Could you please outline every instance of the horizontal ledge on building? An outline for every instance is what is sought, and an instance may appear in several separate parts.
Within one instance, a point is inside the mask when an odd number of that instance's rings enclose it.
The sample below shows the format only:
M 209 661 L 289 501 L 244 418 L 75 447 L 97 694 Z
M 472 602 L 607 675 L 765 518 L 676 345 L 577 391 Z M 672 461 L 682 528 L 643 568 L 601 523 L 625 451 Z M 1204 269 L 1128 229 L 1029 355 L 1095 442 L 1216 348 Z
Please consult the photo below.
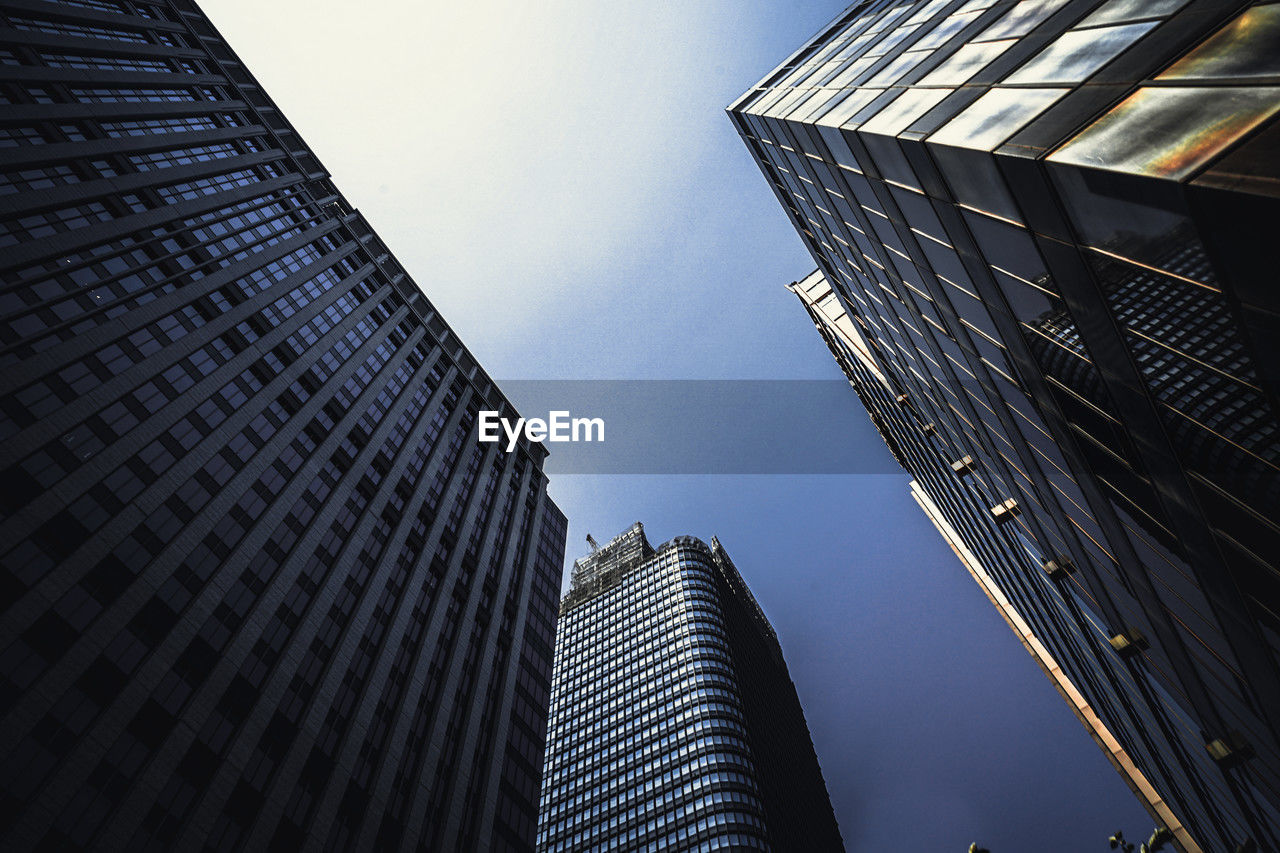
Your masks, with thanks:
M 1148 647 L 1148 643 L 1141 633 L 1135 629 L 1129 629 L 1128 631 L 1116 634 L 1109 638 L 1109 643 L 1113 649 L 1121 658 L 1126 659 L 1133 657 Z
M 1237 734 L 1233 733 L 1225 737 L 1215 738 L 1206 742 L 1205 746 L 1206 750 L 1215 763 L 1224 768 L 1234 767 L 1252 755 L 1252 748 Z
M 990 511 L 995 521 L 1000 524 L 1007 523 L 1011 521 L 1021 514 L 1021 509 L 1016 499 L 1011 498 L 990 508 Z
M 1050 579 L 1057 581 L 1065 579 L 1076 570 L 1071 560 L 1065 558 L 1045 560 L 1042 564 L 1043 569 Z

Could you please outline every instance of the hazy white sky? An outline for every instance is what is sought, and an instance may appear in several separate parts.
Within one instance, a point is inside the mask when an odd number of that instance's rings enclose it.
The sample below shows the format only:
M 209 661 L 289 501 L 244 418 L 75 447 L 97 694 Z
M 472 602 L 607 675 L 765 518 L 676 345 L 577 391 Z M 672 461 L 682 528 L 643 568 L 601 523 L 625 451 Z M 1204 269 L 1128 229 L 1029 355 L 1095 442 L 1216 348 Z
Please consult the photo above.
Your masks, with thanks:
M 765 336 L 783 305 L 793 321 L 785 325 L 807 355 L 795 365 L 809 375 L 829 375 L 804 368 L 822 350 L 785 284 L 812 267 L 724 114 L 722 108 L 781 56 L 764 60 L 739 45 L 755 44 L 776 13 L 762 3 L 565 0 L 525 3 L 476 0 L 464 3 L 208 0 L 208 14 L 330 170 L 338 186 L 365 215 L 493 376 L 598 376 L 793 375 L 772 356 L 743 372 L 716 341 L 660 355 L 651 351 L 656 329 L 668 337 L 706 336 L 710 312 Z M 723 311 L 723 298 L 749 282 L 737 281 L 717 295 L 711 279 L 740 275 L 742 215 L 723 205 L 725 182 L 751 195 L 754 220 L 764 217 L 778 266 L 755 283 L 774 303 Z M 821 24 L 840 4 L 815 2 L 792 12 L 797 39 Z M 502 312 L 501 330 L 488 323 L 494 312 Z

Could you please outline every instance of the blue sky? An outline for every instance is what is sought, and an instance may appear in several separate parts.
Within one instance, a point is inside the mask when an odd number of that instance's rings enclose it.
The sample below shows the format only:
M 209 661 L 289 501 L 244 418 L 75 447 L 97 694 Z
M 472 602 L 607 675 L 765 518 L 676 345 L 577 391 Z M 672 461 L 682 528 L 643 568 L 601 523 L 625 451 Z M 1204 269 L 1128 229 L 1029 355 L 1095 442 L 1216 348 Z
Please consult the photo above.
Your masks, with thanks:
M 840 2 L 654 2 L 554 0 L 539 3 L 205 0 L 204 7 L 278 104 L 492 376 L 498 379 L 840 379 L 840 373 L 786 284 L 814 266 L 722 109 L 843 9 Z M 566 475 L 553 480 L 552 495 L 569 516 L 569 559 L 584 552 L 587 531 L 603 541 L 640 519 L 655 543 L 680 534 L 720 537 L 777 629 L 809 722 L 847 847 L 861 851 L 963 851 L 975 839 L 996 852 L 1101 850 L 1115 828 L 1144 838 L 1152 822 L 908 495 L 905 475 L 755 476 Z M 852 441 L 872 471 L 885 468 L 887 452 L 869 429 L 842 410 L 800 413 L 846 454 Z

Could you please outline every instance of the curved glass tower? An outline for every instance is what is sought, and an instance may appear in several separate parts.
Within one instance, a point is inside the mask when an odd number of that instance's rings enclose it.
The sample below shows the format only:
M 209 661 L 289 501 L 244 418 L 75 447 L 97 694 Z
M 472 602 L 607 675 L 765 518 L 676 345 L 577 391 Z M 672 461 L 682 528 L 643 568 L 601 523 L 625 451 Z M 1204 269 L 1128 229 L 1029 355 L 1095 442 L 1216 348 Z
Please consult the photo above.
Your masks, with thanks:
M 540 802 L 539 850 L 843 850 L 843 845 L 801 708 L 773 630 L 717 539 L 709 546 L 692 537 L 677 537 L 654 550 L 639 523 L 576 564 L 571 589 L 563 602 L 555 659 L 545 781 Z

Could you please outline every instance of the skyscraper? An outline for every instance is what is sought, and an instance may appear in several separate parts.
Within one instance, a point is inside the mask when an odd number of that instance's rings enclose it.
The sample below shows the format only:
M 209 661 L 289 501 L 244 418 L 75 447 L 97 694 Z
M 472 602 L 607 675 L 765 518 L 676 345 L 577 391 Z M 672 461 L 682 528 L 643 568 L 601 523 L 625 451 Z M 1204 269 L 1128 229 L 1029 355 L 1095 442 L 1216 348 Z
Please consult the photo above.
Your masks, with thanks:
M 1183 850 L 1280 849 L 1280 427 L 1276 415 L 1280 305 L 1272 280 L 1277 199 L 1280 3 L 1109 0 L 882 0 L 855 4 L 729 107 L 730 115 L 819 267 L 793 286 L 899 461 L 914 477 L 913 493 L 1159 821 L 1173 829 Z
M 720 543 L 682 536 L 653 548 L 640 522 L 575 564 L 570 590 L 563 600 L 556 644 L 546 770 L 540 809 L 538 847 L 544 851 L 607 850 L 843 850 L 840 835 L 802 711 L 773 630 Z
M 532 849 L 566 519 L 547 498 L 542 447 L 525 443 L 511 453 L 476 440 L 476 411 L 512 408 L 197 7 L 187 0 L 40 0 L 0 5 L 0 278 L 0 590 L 0 845 L 7 849 Z

